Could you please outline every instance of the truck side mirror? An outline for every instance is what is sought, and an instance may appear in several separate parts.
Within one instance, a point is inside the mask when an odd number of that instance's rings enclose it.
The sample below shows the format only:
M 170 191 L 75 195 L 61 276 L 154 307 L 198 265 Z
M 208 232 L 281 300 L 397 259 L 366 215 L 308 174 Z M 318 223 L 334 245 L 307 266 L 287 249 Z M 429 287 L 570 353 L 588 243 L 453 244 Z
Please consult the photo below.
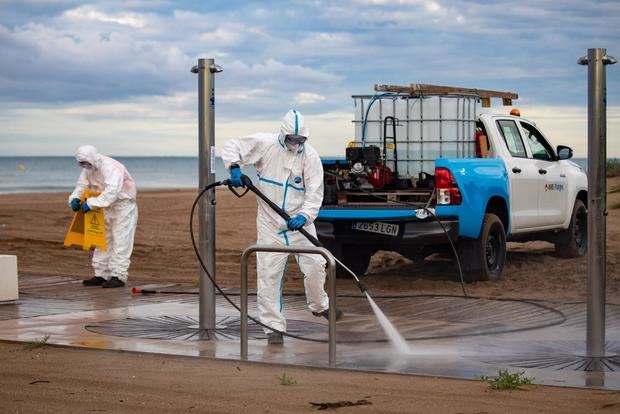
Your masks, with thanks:
M 572 158 L 573 154 L 573 152 L 571 148 L 567 146 L 559 145 L 558 147 L 557 145 L 557 150 L 558 158 L 561 160 L 568 159 Z

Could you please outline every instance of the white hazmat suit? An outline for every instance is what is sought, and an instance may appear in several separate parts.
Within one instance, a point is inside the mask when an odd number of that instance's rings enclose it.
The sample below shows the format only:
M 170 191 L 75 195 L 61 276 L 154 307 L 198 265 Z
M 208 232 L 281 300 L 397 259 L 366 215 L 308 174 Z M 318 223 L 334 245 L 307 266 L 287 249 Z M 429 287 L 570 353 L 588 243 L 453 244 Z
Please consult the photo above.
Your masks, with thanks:
M 128 277 L 128 270 L 130 263 L 138 217 L 138 211 L 136 203 L 136 187 L 133 179 L 123 164 L 109 157 L 98 153 L 94 146 L 81 146 L 76 152 L 76 160 L 81 163 L 88 162 L 92 167 L 83 169 L 79 177 L 77 185 L 69 198 L 69 205 L 74 198 L 80 198 L 86 189 L 100 192 L 100 196 L 87 198 L 86 202 L 91 209 L 100 208 L 104 209 L 107 250 L 95 248 L 92 260 L 95 276 L 109 281 L 113 276 L 126 283 Z
M 279 134 L 271 134 L 261 133 L 229 140 L 222 149 L 222 158 L 227 171 L 234 164 L 241 166 L 253 164 L 258 172 L 258 182 L 254 181 L 259 190 L 292 217 L 301 214 L 307 219 L 303 228 L 316 238 L 316 231 L 313 222 L 317 216 L 323 200 L 323 168 L 317 151 L 307 143 L 295 146 L 286 145 L 284 137 L 288 134 L 302 135 L 308 137 L 309 132 L 305 124 L 303 116 L 297 111 L 291 110 L 284 117 Z M 282 311 L 282 286 L 289 254 L 258 252 L 257 257 L 257 302 L 261 322 L 274 329 L 286 332 L 286 320 Z M 257 244 L 313 246 L 299 231 L 289 231 L 286 222 L 263 201 L 257 197 L 258 204 L 257 221 Z M 308 307 L 312 312 L 321 313 L 329 308 L 329 300 L 324 288 L 326 275 L 324 258 L 318 255 L 300 254 L 295 258 L 304 276 L 304 284 Z

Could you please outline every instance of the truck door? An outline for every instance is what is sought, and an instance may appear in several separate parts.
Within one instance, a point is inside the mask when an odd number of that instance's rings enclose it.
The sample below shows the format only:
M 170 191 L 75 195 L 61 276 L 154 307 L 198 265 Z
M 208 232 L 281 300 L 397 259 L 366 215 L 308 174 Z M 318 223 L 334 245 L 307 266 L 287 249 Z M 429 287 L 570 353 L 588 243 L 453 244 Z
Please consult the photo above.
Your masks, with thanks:
M 505 157 L 506 166 L 508 170 L 510 193 L 511 227 L 511 232 L 537 227 L 538 223 L 539 173 L 534 160 L 528 157 L 520 131 L 514 119 L 498 119 L 496 123 L 510 156 Z
M 529 149 L 530 153 L 538 172 L 539 192 L 539 227 L 562 224 L 565 220 L 568 201 L 567 181 L 565 167 L 559 162 L 554 150 L 542 134 L 536 127 L 529 123 L 524 121 L 520 121 L 520 125 L 522 129 L 525 143 Z

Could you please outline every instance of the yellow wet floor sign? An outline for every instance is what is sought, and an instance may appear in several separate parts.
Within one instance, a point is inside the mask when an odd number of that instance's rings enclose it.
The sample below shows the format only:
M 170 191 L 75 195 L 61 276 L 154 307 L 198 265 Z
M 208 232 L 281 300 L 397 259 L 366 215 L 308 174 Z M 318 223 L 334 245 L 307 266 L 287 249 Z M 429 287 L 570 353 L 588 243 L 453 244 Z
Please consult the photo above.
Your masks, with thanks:
M 64 246 L 79 245 L 84 250 L 89 250 L 93 247 L 98 247 L 103 250 L 107 249 L 105 230 L 104 210 L 100 209 L 94 209 L 84 214 L 80 208 L 75 214 L 64 242 Z M 99 196 L 99 192 L 86 190 L 81 198 L 81 204 L 83 204 L 87 198 Z

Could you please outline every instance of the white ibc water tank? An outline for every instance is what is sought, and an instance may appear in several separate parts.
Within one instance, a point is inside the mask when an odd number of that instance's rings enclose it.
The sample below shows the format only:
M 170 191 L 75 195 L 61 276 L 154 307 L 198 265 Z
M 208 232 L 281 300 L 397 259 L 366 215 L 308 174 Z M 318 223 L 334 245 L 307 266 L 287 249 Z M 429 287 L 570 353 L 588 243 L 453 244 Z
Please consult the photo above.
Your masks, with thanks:
M 5 303 L 10 303 L 16 301 L 18 298 L 18 288 L 17 265 L 17 257 L 13 255 L 0 255 L 0 304 Z
M 376 145 L 383 149 L 385 118 L 390 116 L 397 119 L 396 136 L 399 174 L 401 178 L 417 177 L 420 172 L 434 173 L 434 161 L 438 158 L 466 158 L 475 156 L 476 96 L 450 95 L 420 97 L 398 94 L 385 94 L 372 96 L 354 96 L 355 106 L 355 141 L 357 145 Z M 387 153 L 388 166 L 393 169 L 393 150 L 388 148 Z M 389 124 L 387 129 L 388 145 L 392 142 L 393 129 Z

